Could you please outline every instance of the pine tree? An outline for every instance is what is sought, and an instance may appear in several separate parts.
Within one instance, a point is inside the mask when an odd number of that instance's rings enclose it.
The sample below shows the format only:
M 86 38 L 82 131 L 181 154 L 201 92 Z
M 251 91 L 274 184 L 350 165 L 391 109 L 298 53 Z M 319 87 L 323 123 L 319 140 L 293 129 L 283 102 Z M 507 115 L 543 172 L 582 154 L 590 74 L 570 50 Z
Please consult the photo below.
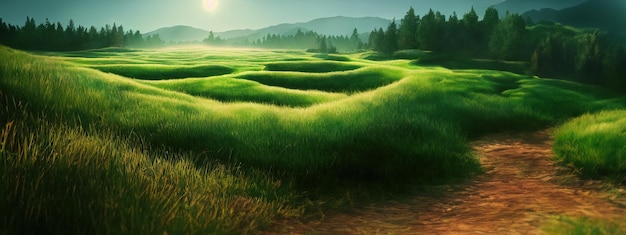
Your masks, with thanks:
M 30 49 L 37 49 L 37 40 L 38 36 L 37 33 L 36 24 L 34 18 L 27 17 L 25 24 L 21 29 L 20 32 L 20 36 L 17 41 L 18 45 L 23 48 Z
M 65 32 L 68 38 L 71 40 L 75 35 L 76 28 L 73 20 L 70 19 L 70 20 L 65 30 Z
M 523 45 L 526 32 L 526 27 L 524 19 L 519 14 L 508 14 L 501 23 L 496 26 L 491 36 L 491 40 L 489 40 L 489 51 L 496 59 L 507 60 L 519 60 L 529 58 L 524 54 L 525 46 Z
M 363 43 L 360 38 L 359 35 L 357 28 L 354 28 L 354 29 L 350 38 L 350 41 L 352 45 L 357 49 L 355 50 L 359 50 L 363 49 Z
M 392 54 L 398 50 L 398 37 L 397 26 L 395 22 L 395 18 L 394 18 L 388 27 L 386 32 L 384 34 L 384 43 L 383 50 L 382 52 L 386 54 Z
M 398 37 L 399 37 L 399 41 L 398 45 L 400 49 L 417 49 L 418 47 L 417 33 L 418 25 L 418 19 L 412 6 L 401 21 L 399 28 Z
M 466 45 L 481 45 L 482 40 L 481 35 L 481 31 L 478 22 L 478 16 L 475 11 L 473 6 L 470 11 L 463 16 L 462 23 L 463 29 L 460 36 Z M 471 54 L 479 54 L 483 53 L 483 48 L 479 46 L 476 46 L 465 49 Z
M 475 11 L 473 7 L 472 7 L 470 11 L 463 16 L 463 20 L 462 20 L 464 24 L 467 28 L 476 28 L 478 24 L 478 16 Z
M 320 37 L 319 48 L 319 52 L 323 53 L 327 53 L 328 49 L 327 40 L 326 36 L 322 36 L 324 37 Z
M 482 51 L 489 51 L 489 42 L 492 35 L 495 29 L 500 23 L 499 14 L 497 10 L 493 7 L 489 7 L 486 11 L 482 21 L 479 22 L 480 32 L 478 38 L 480 43 L 479 47 L 480 47 Z
M 495 28 L 500 22 L 499 15 L 498 11 L 493 7 L 489 7 L 485 12 L 485 14 L 482 21 L 481 22 L 482 29 L 484 34 L 488 36 L 490 36 Z
M 450 54 L 457 54 L 462 48 L 462 42 L 459 38 L 462 26 L 455 11 L 453 14 L 449 17 L 448 21 L 445 25 L 445 31 L 444 35 L 443 50 Z
M 421 19 L 417 33 L 421 49 L 428 50 L 439 50 L 439 42 L 442 38 L 439 38 L 436 19 L 436 16 L 432 9 Z
M 385 41 L 385 34 L 384 29 L 380 28 L 377 30 L 373 30 L 369 38 L 369 45 L 371 49 L 375 51 L 382 52 L 384 47 Z
M 5 22 L 4 23 L 2 18 L 0 18 L 0 35 L 4 35 L 1 37 L 0 38 L 0 44 L 8 44 L 10 36 L 11 38 L 12 36 L 13 35 L 9 35 L 9 30 L 8 26 Z

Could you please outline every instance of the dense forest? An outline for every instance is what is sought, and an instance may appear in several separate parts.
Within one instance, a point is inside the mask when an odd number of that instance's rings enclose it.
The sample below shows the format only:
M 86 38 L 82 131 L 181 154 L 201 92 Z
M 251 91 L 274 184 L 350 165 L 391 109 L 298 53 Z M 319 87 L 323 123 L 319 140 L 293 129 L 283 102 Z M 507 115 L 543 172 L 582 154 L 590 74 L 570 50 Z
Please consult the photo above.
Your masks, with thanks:
M 451 58 L 459 57 L 468 58 L 482 58 L 512 61 L 527 61 L 530 65 L 530 72 L 535 75 L 572 80 L 595 84 L 612 86 L 626 89 L 626 47 L 623 42 L 607 33 L 596 30 L 581 30 L 549 22 L 543 22 L 533 25 L 518 14 L 508 14 L 501 20 L 496 9 L 488 7 L 481 21 L 473 8 L 460 19 L 455 13 L 447 18 L 439 12 L 430 11 L 422 18 L 411 8 L 397 26 L 395 19 L 385 31 L 381 28 L 371 32 L 368 42 L 368 48 L 390 56 L 400 50 L 418 49 L 437 52 L 441 52 Z
M 164 42 L 156 35 L 144 38 L 140 32 L 131 30 L 125 32 L 122 25 L 113 24 L 113 26 L 107 25 L 98 30 L 94 25 L 88 28 L 81 26 L 76 26 L 72 19 L 65 28 L 60 22 L 52 23 L 46 19 L 46 22 L 37 25 L 34 18 L 27 17 L 26 21 L 23 27 L 16 26 L 5 23 L 0 17 L 0 43 L 9 46 L 20 49 L 29 50 L 56 51 L 66 51 L 92 49 L 108 47 L 155 47 L 164 45 Z

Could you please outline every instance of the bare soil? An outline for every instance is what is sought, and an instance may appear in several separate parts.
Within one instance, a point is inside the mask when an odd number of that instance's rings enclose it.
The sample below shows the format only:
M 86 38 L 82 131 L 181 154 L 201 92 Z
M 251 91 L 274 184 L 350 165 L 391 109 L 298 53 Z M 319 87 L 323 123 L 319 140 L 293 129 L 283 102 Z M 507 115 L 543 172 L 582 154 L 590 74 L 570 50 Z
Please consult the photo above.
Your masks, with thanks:
M 623 222 L 626 215 L 626 198 L 618 196 L 624 193 L 624 188 L 610 187 L 610 193 L 605 184 L 599 181 L 582 180 L 572 174 L 572 169 L 557 165 L 552 159 L 553 155 L 551 150 L 552 140 L 549 130 L 530 133 L 507 133 L 490 135 L 474 142 L 473 146 L 487 172 L 459 185 L 435 187 L 435 191 L 440 193 L 422 193 L 405 200 L 381 202 L 371 206 L 330 213 L 322 220 L 299 221 L 288 220 L 279 222 L 264 234 L 543 234 L 541 227 L 558 216 L 587 217 L 619 222 L 621 229 L 625 228 Z

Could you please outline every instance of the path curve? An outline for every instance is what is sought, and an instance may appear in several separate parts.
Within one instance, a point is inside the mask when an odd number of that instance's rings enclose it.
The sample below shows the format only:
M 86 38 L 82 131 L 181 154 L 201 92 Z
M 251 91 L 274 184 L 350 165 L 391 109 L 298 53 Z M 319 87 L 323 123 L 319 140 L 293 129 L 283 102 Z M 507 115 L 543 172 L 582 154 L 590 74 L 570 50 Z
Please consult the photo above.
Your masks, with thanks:
M 279 230 L 264 234 L 542 234 L 540 227 L 555 216 L 564 215 L 575 217 L 583 216 L 614 221 L 626 216 L 626 204 L 623 198 L 615 198 L 602 190 L 603 184 L 597 181 L 583 181 L 569 174 L 570 170 L 556 165 L 551 159 L 553 155 L 551 150 L 552 140 L 549 130 L 530 133 L 511 133 L 490 135 L 472 143 L 487 172 L 463 184 L 439 188 L 446 193 L 438 196 L 428 196 L 418 195 L 402 201 L 386 201 L 367 207 L 327 215 L 325 219 L 316 221 L 284 221 L 276 226 Z

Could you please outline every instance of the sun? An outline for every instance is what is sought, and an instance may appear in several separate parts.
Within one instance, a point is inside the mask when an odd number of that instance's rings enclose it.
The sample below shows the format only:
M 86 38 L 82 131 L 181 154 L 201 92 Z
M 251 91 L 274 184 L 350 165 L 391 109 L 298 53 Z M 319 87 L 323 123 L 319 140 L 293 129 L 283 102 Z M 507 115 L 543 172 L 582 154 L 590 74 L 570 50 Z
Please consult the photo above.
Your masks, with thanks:
M 218 4 L 218 0 L 201 0 L 203 1 L 203 5 L 204 9 L 208 11 L 212 11 L 216 9 Z

